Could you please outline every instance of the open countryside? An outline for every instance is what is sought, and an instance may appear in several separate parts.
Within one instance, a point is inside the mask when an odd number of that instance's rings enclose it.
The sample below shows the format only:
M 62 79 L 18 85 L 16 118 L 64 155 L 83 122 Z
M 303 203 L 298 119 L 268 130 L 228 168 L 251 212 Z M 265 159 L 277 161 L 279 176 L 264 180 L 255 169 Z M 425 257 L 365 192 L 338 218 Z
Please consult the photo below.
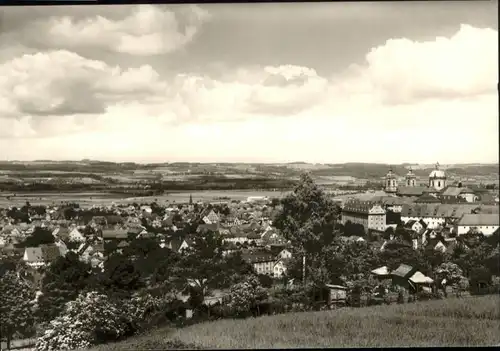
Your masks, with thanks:
M 0 350 L 35 351 L 85 351 L 203 349 L 500 346 L 500 184 L 498 142 L 498 0 L 486 1 L 307 2 L 251 4 L 154 4 L 59 6 L 0 6 Z

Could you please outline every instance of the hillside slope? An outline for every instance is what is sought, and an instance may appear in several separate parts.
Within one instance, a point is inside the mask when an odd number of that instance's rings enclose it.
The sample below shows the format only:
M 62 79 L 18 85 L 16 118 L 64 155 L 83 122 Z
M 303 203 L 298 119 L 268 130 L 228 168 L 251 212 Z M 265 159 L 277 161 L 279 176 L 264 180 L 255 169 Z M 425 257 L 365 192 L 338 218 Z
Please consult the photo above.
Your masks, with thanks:
M 93 350 L 98 351 L 139 348 L 144 349 L 179 348 L 183 345 L 197 345 L 201 348 L 221 348 L 228 349 L 253 348 L 346 347 L 465 346 L 485 346 L 498 345 L 500 341 L 500 323 L 499 296 L 488 296 L 423 302 L 401 305 L 381 306 L 354 309 L 348 308 L 331 311 L 294 313 L 241 320 L 223 320 L 199 324 L 173 331 L 157 331 L 148 336 L 143 336 L 114 344 L 103 345 Z

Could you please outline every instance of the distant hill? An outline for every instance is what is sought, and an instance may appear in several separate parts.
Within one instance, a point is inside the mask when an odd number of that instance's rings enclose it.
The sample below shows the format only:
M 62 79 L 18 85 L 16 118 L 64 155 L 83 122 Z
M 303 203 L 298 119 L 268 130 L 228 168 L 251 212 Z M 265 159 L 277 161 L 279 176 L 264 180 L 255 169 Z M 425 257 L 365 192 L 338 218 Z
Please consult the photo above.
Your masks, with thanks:
M 362 163 L 356 162 L 337 164 L 317 164 L 300 161 L 280 164 L 258 163 L 247 164 L 243 163 L 193 163 L 187 162 L 139 164 L 132 162 L 117 163 L 106 161 L 91 160 L 71 161 L 59 161 L 42 160 L 38 161 L 0 161 L 0 169 L 4 172 L 48 172 L 52 171 L 65 172 L 75 172 L 103 174 L 130 172 L 141 170 L 155 170 L 160 173 L 180 173 L 221 175 L 226 174 L 240 174 L 266 176 L 295 177 L 304 171 L 309 171 L 315 177 L 346 176 L 364 179 L 379 179 L 385 176 L 390 168 L 399 176 L 403 176 L 407 173 L 410 165 L 417 176 L 426 177 L 434 168 L 433 164 L 424 165 L 406 163 L 397 165 L 378 163 Z M 445 170 L 452 177 L 484 177 L 498 179 L 499 169 L 499 164 L 476 164 L 461 164 L 441 165 L 440 168 Z

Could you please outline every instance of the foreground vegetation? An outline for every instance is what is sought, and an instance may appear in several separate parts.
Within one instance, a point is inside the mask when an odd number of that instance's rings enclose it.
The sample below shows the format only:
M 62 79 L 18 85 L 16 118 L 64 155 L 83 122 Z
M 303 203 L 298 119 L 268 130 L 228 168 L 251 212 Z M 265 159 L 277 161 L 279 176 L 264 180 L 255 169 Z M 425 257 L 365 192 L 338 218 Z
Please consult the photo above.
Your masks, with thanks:
M 494 295 L 461 299 L 453 298 L 436 301 L 420 302 L 402 305 L 378 306 L 363 308 L 348 308 L 331 311 L 296 313 L 238 320 L 223 320 L 195 325 L 174 331 L 161 329 L 144 336 L 130 339 L 120 343 L 102 345 L 91 350 L 102 351 L 125 349 L 157 349 L 191 347 L 202 348 L 276 348 L 333 347 L 448 346 L 481 346 L 496 345 L 500 343 L 499 327 L 500 319 L 499 296 Z

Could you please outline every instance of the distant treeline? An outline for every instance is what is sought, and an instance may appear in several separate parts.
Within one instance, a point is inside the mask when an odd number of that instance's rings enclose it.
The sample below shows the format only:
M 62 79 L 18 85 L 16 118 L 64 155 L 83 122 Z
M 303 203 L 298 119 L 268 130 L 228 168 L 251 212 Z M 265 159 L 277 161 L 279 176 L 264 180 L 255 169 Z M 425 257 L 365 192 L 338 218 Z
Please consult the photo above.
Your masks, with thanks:
M 23 172 L 48 172 L 52 171 L 73 172 L 103 173 L 108 172 L 115 172 L 132 171 L 138 169 L 147 169 L 148 167 L 144 165 L 137 165 L 133 163 L 123 163 L 101 162 L 97 162 L 88 164 L 84 164 L 75 162 L 67 163 L 28 164 L 19 164 L 4 162 L 0 163 L 1 169 L 5 171 Z
M 167 191 L 200 190 L 234 190 L 238 189 L 247 190 L 290 189 L 294 187 L 296 182 L 292 180 L 284 179 L 256 178 L 239 178 L 239 179 L 220 177 L 207 176 L 183 181 L 157 181 L 149 183 L 148 189 L 144 189 L 144 184 L 136 187 L 132 185 L 127 186 L 98 184 L 70 184 L 62 183 L 58 184 L 46 183 L 32 183 L 26 184 L 6 183 L 0 184 L 0 190 L 11 192 L 71 192 L 78 191 L 83 192 L 102 191 L 116 193 L 130 194 L 136 196 L 144 196 L 157 195 Z
M 358 190 L 362 191 L 373 190 L 380 190 L 384 189 L 384 184 L 381 182 L 367 182 L 366 184 L 362 185 L 353 184 L 341 185 L 337 186 L 338 189 L 345 190 Z
M 105 177 L 97 174 L 91 173 L 78 173 L 74 172 L 60 173 L 54 173 L 43 171 L 35 171 L 31 170 L 31 171 L 19 173 L 9 173 L 9 177 L 16 178 L 89 178 L 101 181 L 105 180 Z
M 247 190 L 282 189 L 290 189 L 295 186 L 296 182 L 292 180 L 286 179 L 254 178 L 231 178 L 221 177 L 206 176 L 195 179 L 191 179 L 183 182 L 173 181 L 165 181 L 151 185 L 151 189 L 160 189 L 165 191 L 172 190 L 230 190 L 243 189 Z

